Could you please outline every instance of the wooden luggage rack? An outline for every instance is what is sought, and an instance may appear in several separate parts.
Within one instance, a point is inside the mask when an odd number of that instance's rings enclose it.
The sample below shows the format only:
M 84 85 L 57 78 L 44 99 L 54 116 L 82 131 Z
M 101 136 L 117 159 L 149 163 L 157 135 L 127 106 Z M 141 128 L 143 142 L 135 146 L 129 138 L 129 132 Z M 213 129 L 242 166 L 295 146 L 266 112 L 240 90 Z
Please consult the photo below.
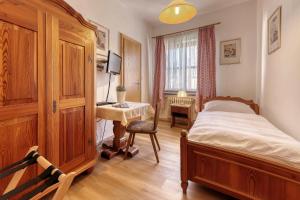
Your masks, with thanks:
M 57 190 L 53 197 L 53 200 L 61 200 L 65 195 L 70 187 L 73 180 L 77 173 L 72 172 L 68 174 L 63 174 L 60 170 L 56 168 L 47 160 L 42 156 L 38 155 L 38 147 L 36 146 L 31 148 L 23 159 L 4 168 L 0 170 L 0 180 L 10 175 L 14 174 L 11 180 L 7 186 L 4 192 L 0 198 L 0 200 L 5 200 L 13 198 L 17 195 L 21 195 L 20 199 L 24 200 L 31 199 L 40 199 L 49 193 L 57 188 Z M 44 171 L 36 177 L 30 180 L 19 186 L 18 185 L 27 168 L 33 164 L 37 164 L 42 167 Z M 32 191 L 27 192 L 29 188 L 33 188 Z

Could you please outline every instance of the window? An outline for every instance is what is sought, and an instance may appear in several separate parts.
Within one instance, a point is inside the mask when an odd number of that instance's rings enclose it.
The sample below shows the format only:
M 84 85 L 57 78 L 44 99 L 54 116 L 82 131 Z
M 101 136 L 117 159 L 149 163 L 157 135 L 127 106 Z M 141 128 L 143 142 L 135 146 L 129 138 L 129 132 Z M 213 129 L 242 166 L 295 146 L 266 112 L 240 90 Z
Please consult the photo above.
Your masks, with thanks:
M 165 39 L 166 55 L 166 75 L 165 92 L 176 92 L 180 90 L 184 90 L 190 92 L 195 92 L 197 88 L 197 74 L 198 40 L 198 30 L 178 35 L 166 37 Z

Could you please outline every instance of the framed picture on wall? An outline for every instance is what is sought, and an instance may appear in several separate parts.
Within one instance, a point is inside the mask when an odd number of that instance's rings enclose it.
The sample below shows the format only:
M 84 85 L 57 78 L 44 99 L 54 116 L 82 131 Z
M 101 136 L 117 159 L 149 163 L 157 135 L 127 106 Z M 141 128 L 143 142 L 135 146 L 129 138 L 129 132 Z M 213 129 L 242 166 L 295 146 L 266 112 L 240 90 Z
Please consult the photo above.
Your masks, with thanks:
M 278 7 L 280 8 L 277 8 L 268 20 L 268 53 L 271 54 L 277 50 L 281 48 L 281 23 L 282 7 Z
M 96 58 L 97 70 L 100 71 L 101 71 L 105 70 L 107 61 L 107 56 L 102 55 L 98 54 L 97 53 Z
M 238 39 L 229 40 L 225 41 L 221 41 L 220 46 L 220 64 L 222 65 L 239 64 L 241 61 L 241 40 L 240 38 Z
M 97 27 L 96 35 L 97 55 L 98 58 L 98 55 L 105 56 L 109 55 L 108 54 L 109 46 L 110 33 L 109 29 L 91 20 L 90 21 L 91 23 Z

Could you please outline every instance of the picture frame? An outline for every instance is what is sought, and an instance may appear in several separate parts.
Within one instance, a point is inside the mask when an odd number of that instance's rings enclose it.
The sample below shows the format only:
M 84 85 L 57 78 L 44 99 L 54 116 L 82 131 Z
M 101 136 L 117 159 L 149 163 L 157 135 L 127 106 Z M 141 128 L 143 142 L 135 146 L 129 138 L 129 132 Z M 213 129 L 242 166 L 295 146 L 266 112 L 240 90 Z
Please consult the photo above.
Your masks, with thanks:
M 236 38 L 238 39 L 235 39 L 223 41 L 220 42 L 220 64 L 223 65 L 240 64 L 241 62 L 241 38 Z
M 110 34 L 110 30 L 106 27 L 99 24 L 98 23 L 91 20 L 89 20 L 90 22 L 91 23 L 97 27 L 96 36 L 96 53 L 98 58 L 99 54 L 101 56 L 108 56 L 109 46 Z
M 273 53 L 281 48 L 281 35 L 282 29 L 281 31 L 282 23 L 282 7 L 280 6 L 275 10 L 268 20 L 268 53 L 269 55 Z
M 107 63 L 106 65 L 107 60 L 107 56 L 102 55 L 98 54 L 96 56 L 96 60 L 97 70 L 101 72 L 104 70 L 105 70 Z

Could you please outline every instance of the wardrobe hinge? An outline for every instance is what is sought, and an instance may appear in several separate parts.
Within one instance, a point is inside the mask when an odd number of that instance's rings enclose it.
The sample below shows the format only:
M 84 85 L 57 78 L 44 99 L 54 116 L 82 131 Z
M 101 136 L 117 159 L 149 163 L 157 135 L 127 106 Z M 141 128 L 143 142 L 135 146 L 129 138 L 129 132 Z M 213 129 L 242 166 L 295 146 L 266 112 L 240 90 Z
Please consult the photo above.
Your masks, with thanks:
M 90 56 L 88 56 L 88 60 L 91 65 L 93 62 L 93 58 Z
M 57 103 L 55 99 L 53 102 L 53 113 L 56 113 L 57 107 Z

